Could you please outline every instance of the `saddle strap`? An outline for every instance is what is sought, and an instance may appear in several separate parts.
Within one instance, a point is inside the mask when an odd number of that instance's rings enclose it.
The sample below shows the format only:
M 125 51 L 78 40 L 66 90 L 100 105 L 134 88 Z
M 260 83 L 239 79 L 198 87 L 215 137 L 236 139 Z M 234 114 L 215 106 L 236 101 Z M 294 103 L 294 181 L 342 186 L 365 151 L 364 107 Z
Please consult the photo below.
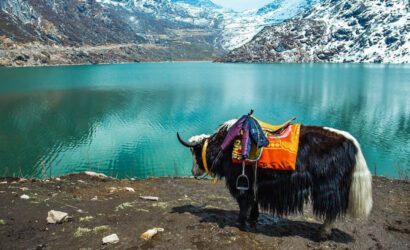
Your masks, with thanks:
M 258 165 L 257 167 L 257 162 L 255 162 L 254 167 L 254 184 L 253 182 L 254 186 L 253 184 L 254 196 L 254 202 L 257 202 L 257 171 Z

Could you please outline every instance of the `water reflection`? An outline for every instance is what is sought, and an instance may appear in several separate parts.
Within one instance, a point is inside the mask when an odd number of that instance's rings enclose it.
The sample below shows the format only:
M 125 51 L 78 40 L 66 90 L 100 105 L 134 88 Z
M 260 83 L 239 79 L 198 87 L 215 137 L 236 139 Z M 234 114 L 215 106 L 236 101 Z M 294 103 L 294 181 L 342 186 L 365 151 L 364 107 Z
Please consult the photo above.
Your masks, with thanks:
M 330 126 L 348 131 L 359 139 L 370 168 L 377 163 L 377 173 L 396 177 L 395 163 L 409 167 L 410 129 L 410 101 L 407 97 L 410 93 L 410 69 L 405 65 L 394 66 L 351 64 L 298 64 L 258 65 L 196 63 L 141 64 L 84 66 L 13 69 L 0 69 L 0 171 L 0 175 L 19 174 L 41 176 L 44 165 L 46 174 L 59 175 L 74 171 L 93 170 L 121 177 L 137 177 L 190 174 L 190 153 L 179 145 L 175 138 L 175 132 L 180 131 L 186 137 L 200 133 L 210 133 L 223 121 L 255 109 L 257 117 L 270 123 L 280 123 L 295 115 L 299 123 Z
M 0 138 L 0 160 L 2 169 L 11 173 L 16 173 L 22 167 L 25 174 L 40 176 L 42 165 L 47 166 L 47 174 L 49 174 L 49 166 L 54 164 L 53 174 L 68 172 L 65 168 L 72 168 L 77 166 L 68 166 L 61 163 L 61 156 L 66 152 L 79 147 L 91 139 L 98 125 L 105 117 L 116 109 L 118 110 L 127 103 L 127 96 L 119 92 L 80 90 L 73 90 L 69 91 L 50 91 L 26 93 L 16 93 L 0 97 Z M 78 164 L 82 165 L 84 161 L 80 157 Z

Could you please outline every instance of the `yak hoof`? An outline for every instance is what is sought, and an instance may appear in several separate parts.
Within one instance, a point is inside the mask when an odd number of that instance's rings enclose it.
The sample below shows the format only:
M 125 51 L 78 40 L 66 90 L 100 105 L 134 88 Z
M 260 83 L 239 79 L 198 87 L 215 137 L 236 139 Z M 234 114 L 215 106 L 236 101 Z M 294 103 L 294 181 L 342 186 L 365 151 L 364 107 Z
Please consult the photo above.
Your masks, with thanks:
M 249 216 L 248 221 L 248 222 L 251 227 L 251 228 L 255 229 L 258 221 L 258 216 Z
M 255 221 L 249 221 L 250 228 L 254 231 L 258 230 L 257 229 L 257 222 Z
M 236 222 L 237 227 L 241 230 L 243 231 L 246 230 L 246 224 L 245 220 L 241 220 L 239 218 Z

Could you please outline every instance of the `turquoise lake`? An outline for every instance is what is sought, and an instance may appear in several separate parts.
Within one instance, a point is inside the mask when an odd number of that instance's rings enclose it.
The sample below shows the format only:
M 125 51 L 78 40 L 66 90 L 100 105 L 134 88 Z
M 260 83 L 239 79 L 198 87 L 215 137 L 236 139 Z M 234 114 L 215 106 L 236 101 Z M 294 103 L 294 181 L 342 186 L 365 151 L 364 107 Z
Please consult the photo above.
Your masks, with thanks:
M 122 178 L 130 177 L 143 178 L 150 176 L 189 176 L 192 163 L 190 151 L 179 144 L 175 134 L 178 130 L 186 141 L 191 136 L 203 133 L 212 133 L 218 125 L 225 121 L 249 112 L 251 108 L 255 110 L 254 116 L 268 123 L 281 124 L 295 115 L 297 123 L 326 126 L 348 131 L 357 138 L 361 145 L 370 170 L 380 175 L 398 178 L 397 168 L 410 169 L 410 65 L 348 64 L 217 64 L 206 62 L 182 62 L 178 63 L 152 63 L 108 65 L 14 68 L 0 68 L 0 176 L 19 175 L 41 177 L 45 174 L 56 176 L 78 171 L 91 170 Z

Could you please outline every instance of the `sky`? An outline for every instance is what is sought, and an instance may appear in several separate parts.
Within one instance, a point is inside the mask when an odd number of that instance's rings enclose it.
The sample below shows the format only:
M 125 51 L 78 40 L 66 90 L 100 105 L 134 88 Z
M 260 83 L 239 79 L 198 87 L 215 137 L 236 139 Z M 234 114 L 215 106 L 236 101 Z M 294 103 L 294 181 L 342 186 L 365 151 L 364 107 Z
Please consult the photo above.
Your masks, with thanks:
M 273 1 L 274 0 L 210 0 L 213 2 L 219 5 L 224 7 L 229 8 L 240 11 L 255 8 L 259 8 Z

